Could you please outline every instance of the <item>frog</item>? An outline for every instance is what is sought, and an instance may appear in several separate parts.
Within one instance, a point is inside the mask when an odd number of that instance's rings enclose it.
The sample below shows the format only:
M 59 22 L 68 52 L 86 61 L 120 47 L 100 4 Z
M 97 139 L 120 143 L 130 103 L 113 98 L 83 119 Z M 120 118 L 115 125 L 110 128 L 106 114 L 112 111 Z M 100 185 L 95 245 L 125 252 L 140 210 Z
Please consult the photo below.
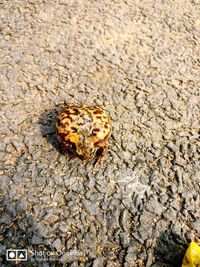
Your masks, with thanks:
M 111 121 L 106 111 L 101 107 L 97 105 L 75 104 L 65 104 L 61 113 L 57 116 L 56 123 L 56 135 L 58 140 L 66 155 L 72 154 L 72 158 L 78 158 L 86 162 L 93 160 L 95 165 L 98 163 L 102 163 L 102 161 L 107 152 L 109 139 L 111 135 L 112 130 Z

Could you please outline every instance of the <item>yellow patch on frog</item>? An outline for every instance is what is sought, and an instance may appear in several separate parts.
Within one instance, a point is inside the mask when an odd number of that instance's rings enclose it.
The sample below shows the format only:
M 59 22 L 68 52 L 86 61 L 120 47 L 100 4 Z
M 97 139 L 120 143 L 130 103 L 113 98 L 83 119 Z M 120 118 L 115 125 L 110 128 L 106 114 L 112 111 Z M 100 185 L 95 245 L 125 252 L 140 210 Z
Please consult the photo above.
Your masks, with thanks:
M 68 134 L 70 135 L 65 136 L 65 139 L 66 141 L 71 140 L 69 141 L 76 144 L 80 142 L 78 135 L 73 133 Z

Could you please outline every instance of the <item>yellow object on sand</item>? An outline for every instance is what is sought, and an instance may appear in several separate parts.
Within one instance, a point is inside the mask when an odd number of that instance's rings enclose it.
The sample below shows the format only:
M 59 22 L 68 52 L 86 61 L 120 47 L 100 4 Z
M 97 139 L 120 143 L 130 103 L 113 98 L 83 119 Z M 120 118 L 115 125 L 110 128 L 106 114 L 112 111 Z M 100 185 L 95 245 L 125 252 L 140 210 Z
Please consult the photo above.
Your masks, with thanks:
M 183 259 L 182 267 L 200 267 L 200 246 L 198 246 L 195 242 L 191 242 L 187 250 Z

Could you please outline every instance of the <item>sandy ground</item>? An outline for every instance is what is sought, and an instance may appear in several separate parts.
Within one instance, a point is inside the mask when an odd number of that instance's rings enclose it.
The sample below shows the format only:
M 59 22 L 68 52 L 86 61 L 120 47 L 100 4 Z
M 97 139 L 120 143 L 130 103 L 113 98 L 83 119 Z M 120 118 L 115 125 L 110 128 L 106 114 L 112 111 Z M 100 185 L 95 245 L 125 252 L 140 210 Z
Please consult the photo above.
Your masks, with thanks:
M 0 118 L 0 162 L 1 166 L 0 191 L 1 204 L 0 229 L 0 260 L 3 267 L 15 265 L 5 259 L 6 249 L 28 249 L 28 261 L 18 265 L 23 266 L 68 266 L 95 267 L 180 266 L 184 254 L 190 240 L 200 237 L 200 204 L 199 161 L 200 143 L 199 139 L 200 67 L 200 4 L 198 0 L 157 0 L 114 0 L 94 1 L 46 0 L 4 1 L 0 1 Z M 70 103 L 98 104 L 104 107 L 111 117 L 113 129 L 108 152 L 102 167 L 93 168 L 91 164 L 83 164 L 78 159 L 71 161 L 61 153 L 55 136 L 55 117 L 64 101 Z

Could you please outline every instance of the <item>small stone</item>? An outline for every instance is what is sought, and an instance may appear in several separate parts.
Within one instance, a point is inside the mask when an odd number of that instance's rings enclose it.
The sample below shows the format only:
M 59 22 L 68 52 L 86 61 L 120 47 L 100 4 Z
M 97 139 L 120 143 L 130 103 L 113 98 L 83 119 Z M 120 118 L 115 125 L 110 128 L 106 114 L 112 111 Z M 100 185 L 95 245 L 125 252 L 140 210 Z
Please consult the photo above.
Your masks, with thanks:
M 34 234 L 31 240 L 31 243 L 34 245 L 38 245 L 43 243 L 43 240 L 35 235 Z
M 6 245 L 0 245 L 0 256 L 4 255 L 6 252 Z
M 167 145 L 167 146 L 171 151 L 176 152 L 177 151 L 177 147 L 173 142 L 169 142 Z
M 28 199 L 20 199 L 17 204 L 16 207 L 17 211 L 20 212 L 28 211 L 30 209 L 30 205 L 28 201 L 26 200 Z
M 138 231 L 139 234 L 142 240 L 144 241 L 148 239 L 152 236 L 153 226 L 155 224 L 151 223 L 145 222 L 147 223 L 142 223 L 139 228 Z
M 17 212 L 14 206 L 10 204 L 6 206 L 6 210 L 11 216 L 15 217 Z
M 73 250 L 72 250 L 68 252 L 67 251 L 64 255 L 63 254 L 59 260 L 59 262 L 63 263 L 67 263 L 75 261 L 81 259 L 79 258 L 83 256 L 83 254 L 81 251 Z
M 130 243 L 130 239 L 127 233 L 120 233 L 120 237 L 121 243 L 123 247 L 124 248 L 128 247 L 129 243 Z
M 141 224 L 146 223 L 153 221 L 154 218 L 156 218 L 155 214 L 144 210 L 140 216 L 140 222 Z
M 197 221 L 189 223 L 189 226 L 193 229 L 194 229 L 199 232 L 200 232 L 200 220 Z
M 163 214 L 164 218 L 168 220 L 169 221 L 174 221 L 175 220 L 177 215 L 177 211 L 171 207 L 169 207 Z
M 176 175 L 178 183 L 181 184 L 182 184 L 182 178 L 183 170 L 179 168 L 176 170 Z
M 160 196 L 159 199 L 160 203 L 165 204 L 168 200 L 168 196 L 165 194 L 164 194 Z
M 48 214 L 44 217 L 44 221 L 45 220 L 49 223 L 54 223 L 59 220 L 59 216 L 52 214 Z
M 0 223 L 8 225 L 10 225 L 12 222 L 11 216 L 8 214 L 5 213 L 1 215 L 0 219 Z
M 146 207 L 148 211 L 149 211 L 155 214 L 159 215 L 163 214 L 162 213 L 165 209 L 165 208 L 162 203 L 157 202 L 159 201 L 153 200 L 155 201 L 150 201 L 148 202 Z
M 193 95 L 192 95 L 188 97 L 188 102 L 190 105 L 194 105 L 198 103 L 199 99 L 199 96 Z
M 82 201 L 83 205 L 83 206 L 88 213 L 92 215 L 96 215 L 98 212 L 98 208 L 96 204 L 91 202 L 92 201 L 87 201 L 89 200 L 85 199 Z
M 65 233 L 70 232 L 71 228 L 65 223 L 64 223 L 60 225 L 59 230 L 63 233 Z
M 52 247 L 56 248 L 56 250 L 61 251 L 62 251 L 62 244 L 60 238 L 58 238 L 53 242 Z
M 172 193 L 175 194 L 177 192 L 177 188 L 175 184 L 172 184 L 169 188 Z
M 96 258 L 93 262 L 93 265 L 91 266 L 96 267 L 102 267 L 103 265 L 103 259 L 100 257 Z
M 125 209 L 120 213 L 119 222 L 121 226 L 124 230 L 125 231 L 127 232 L 128 230 L 129 216 L 128 210 L 126 209 Z
M 119 210 L 117 209 L 115 209 L 111 211 L 108 211 L 106 215 L 107 223 L 107 227 L 110 229 L 117 228 L 119 225 Z

